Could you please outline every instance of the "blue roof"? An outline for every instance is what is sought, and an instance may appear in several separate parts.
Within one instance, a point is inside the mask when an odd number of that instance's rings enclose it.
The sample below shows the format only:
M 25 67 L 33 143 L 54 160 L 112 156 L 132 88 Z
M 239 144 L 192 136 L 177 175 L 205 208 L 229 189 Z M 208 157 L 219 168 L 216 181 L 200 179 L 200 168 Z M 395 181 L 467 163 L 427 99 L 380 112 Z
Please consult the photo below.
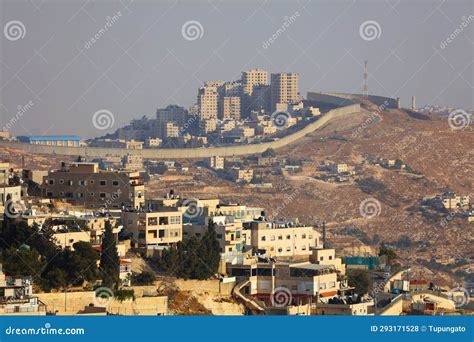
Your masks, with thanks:
M 72 141 L 70 140 L 76 141 L 80 141 L 80 137 L 75 135 L 54 135 L 50 136 L 20 136 L 16 137 L 20 140 L 37 141 L 50 141 L 54 140 L 59 141 Z

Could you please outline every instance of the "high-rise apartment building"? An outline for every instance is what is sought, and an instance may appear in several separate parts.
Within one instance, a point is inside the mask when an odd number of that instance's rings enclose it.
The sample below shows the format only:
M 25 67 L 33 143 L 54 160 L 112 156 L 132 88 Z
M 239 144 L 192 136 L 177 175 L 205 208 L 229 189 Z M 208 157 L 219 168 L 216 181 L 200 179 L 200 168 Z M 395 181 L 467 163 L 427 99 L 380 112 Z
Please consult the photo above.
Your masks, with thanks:
M 206 82 L 204 86 L 199 89 L 198 94 L 197 102 L 199 110 L 199 115 L 202 120 L 212 119 L 216 119 L 218 115 L 219 88 L 224 84 L 224 82 L 216 81 Z
M 219 101 L 219 118 L 222 119 L 230 119 L 228 118 L 239 120 L 241 116 L 241 101 L 240 97 L 236 96 L 223 96 Z
M 172 127 L 181 127 L 184 123 L 189 112 L 183 107 L 175 105 L 170 105 L 165 108 L 158 109 L 156 113 L 158 135 L 160 138 L 164 138 L 169 137 L 169 132 L 170 122 Z
M 270 95 L 271 106 L 271 110 L 275 110 L 278 108 L 278 104 L 287 104 L 299 101 L 298 89 L 299 77 L 297 73 L 278 73 L 276 74 L 271 74 Z
M 268 84 L 268 71 L 261 69 L 252 69 L 247 71 L 242 72 L 242 84 L 243 94 L 251 96 L 255 86 L 264 84 Z

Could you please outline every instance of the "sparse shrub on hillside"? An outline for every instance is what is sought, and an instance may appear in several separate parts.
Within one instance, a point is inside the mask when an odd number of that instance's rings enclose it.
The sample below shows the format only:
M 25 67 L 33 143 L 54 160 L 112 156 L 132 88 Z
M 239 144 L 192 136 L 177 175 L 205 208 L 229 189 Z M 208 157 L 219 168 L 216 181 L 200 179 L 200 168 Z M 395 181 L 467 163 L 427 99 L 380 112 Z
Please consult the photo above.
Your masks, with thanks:
M 358 186 L 363 192 L 371 194 L 377 192 L 381 191 L 385 189 L 385 187 L 384 183 L 378 180 L 373 177 L 367 177 L 369 178 L 359 179 L 361 180 L 356 180 L 356 183 Z

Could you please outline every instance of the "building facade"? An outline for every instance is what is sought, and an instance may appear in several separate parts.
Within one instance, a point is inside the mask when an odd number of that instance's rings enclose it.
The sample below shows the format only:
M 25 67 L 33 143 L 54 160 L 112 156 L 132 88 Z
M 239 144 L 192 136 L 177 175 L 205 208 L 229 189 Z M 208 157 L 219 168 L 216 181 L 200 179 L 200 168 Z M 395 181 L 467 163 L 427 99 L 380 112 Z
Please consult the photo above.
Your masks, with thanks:
M 280 104 L 285 104 L 285 105 L 299 101 L 299 91 L 298 89 L 299 77 L 297 73 L 278 73 L 276 74 L 271 74 L 270 96 L 271 106 L 271 110 L 274 111 L 278 109 Z
M 119 208 L 123 207 L 132 208 L 141 208 L 145 200 L 145 190 L 143 179 L 138 172 L 116 171 L 99 171 L 98 163 L 88 163 L 78 162 L 68 165 L 63 163 L 60 169 L 49 171 L 47 176 L 44 177 L 42 187 L 43 196 L 49 198 L 64 199 L 72 204 L 84 206 L 90 208 Z
M 125 231 L 132 234 L 132 242 L 138 247 L 169 246 L 171 244 L 176 243 L 182 240 L 182 212 L 175 208 L 168 208 L 164 210 L 150 212 L 138 211 L 126 211 L 122 212 L 122 222 Z

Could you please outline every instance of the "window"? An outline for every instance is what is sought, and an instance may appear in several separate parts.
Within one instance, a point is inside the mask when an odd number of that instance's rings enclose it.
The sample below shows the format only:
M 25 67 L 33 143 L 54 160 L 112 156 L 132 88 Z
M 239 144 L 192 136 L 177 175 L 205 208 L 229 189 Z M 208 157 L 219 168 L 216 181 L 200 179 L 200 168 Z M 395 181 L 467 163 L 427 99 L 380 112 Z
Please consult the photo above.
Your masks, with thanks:
M 272 235 L 271 237 L 271 241 L 275 241 L 275 236 Z
M 113 181 L 112 184 L 114 187 L 118 187 L 119 186 L 119 182 L 117 181 Z
M 322 256 L 320 256 L 320 261 L 323 261 L 324 259 L 324 257 Z
M 278 235 L 278 240 L 282 240 L 283 239 L 281 235 L 279 237 Z
M 53 179 L 49 179 L 48 182 L 49 185 L 54 185 L 54 180 Z
M 160 238 L 164 238 L 165 236 L 165 231 L 166 230 L 163 229 L 159 230 L 159 236 Z
M 322 290 L 326 289 L 326 283 L 320 283 L 319 289 Z
M 290 252 L 291 251 L 291 247 L 288 246 L 286 249 L 287 252 Z
M 105 180 L 101 180 L 99 184 L 101 185 L 99 186 L 106 186 L 107 182 Z
M 169 223 L 169 218 L 167 217 L 159 217 L 159 225 L 168 225 Z
M 148 218 L 148 225 L 153 226 L 157 225 L 157 217 L 152 217 Z
M 278 247 L 278 252 L 282 253 L 281 252 L 283 251 L 281 247 L 279 249 Z
M 71 180 L 66 183 L 70 186 L 72 186 L 74 184 L 72 180 Z
M 336 283 L 333 281 L 334 282 L 329 282 L 328 286 L 330 287 L 328 288 L 332 288 L 336 287 Z
M 49 197 L 53 197 L 54 196 L 53 192 L 47 192 L 46 196 Z
M 170 224 L 180 224 L 181 222 L 181 217 L 179 216 L 171 216 L 170 219 Z
M 291 238 L 291 235 L 287 235 L 286 238 L 288 240 L 292 239 Z
M 266 241 L 266 237 L 264 236 L 262 236 L 261 239 L 261 241 Z
M 60 179 L 59 182 L 59 184 L 64 184 L 64 180 L 62 179 Z
M 78 194 L 77 192 L 77 198 L 84 198 L 84 193 L 79 192 Z
M 329 256 L 329 260 L 332 260 L 333 258 L 333 256 Z
M 90 180 L 90 184 L 94 184 L 94 180 Z
M 306 246 L 302 246 L 302 250 L 305 251 L 306 250 Z
M 302 239 L 306 239 L 306 234 L 302 234 Z
M 92 193 L 91 191 L 90 196 L 94 197 L 95 195 L 93 191 Z
M 106 193 L 103 193 L 103 192 L 99 194 L 99 197 L 102 198 L 106 198 Z
M 222 239 L 222 234 L 216 234 L 216 236 L 218 239 Z M 196 235 L 197 235 L 197 234 L 196 233 Z
M 83 180 L 78 181 L 78 184 L 82 186 L 86 186 L 87 185 L 87 181 Z

